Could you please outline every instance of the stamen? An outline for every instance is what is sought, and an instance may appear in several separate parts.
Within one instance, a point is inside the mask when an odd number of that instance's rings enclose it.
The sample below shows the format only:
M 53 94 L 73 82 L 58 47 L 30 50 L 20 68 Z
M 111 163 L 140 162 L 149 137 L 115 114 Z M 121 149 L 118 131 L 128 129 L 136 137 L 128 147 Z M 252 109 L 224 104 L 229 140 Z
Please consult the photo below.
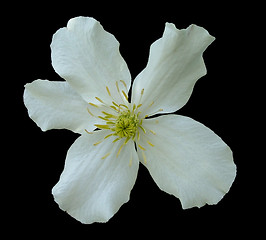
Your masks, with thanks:
M 128 110 L 130 109 L 124 104 L 119 104 L 120 108 L 121 106 L 127 109 Z
M 143 150 L 142 152 L 142 156 L 144 160 L 144 164 L 146 165 L 147 163 L 147 159 L 145 154 Z
M 130 139 L 130 137 L 127 137 L 127 138 L 124 143 L 124 145 L 126 145 Z
M 130 137 L 127 137 L 123 144 L 121 145 L 118 151 L 116 156 L 118 157 L 123 147 L 124 146 L 125 146 L 130 139 Z
M 99 108 L 99 106 L 95 104 L 90 102 L 89 104 L 92 106 L 97 107 L 95 108 Z
M 91 134 L 95 133 L 94 132 L 90 132 L 86 129 L 84 129 L 86 133 Z
M 103 111 L 102 112 L 105 116 L 106 114 L 105 118 L 109 118 L 107 119 L 112 118 L 116 119 L 118 118 L 114 115 Z
M 94 126 L 98 127 L 96 128 L 105 129 L 109 129 L 111 128 L 107 125 L 94 124 Z
M 92 116 L 95 117 L 91 111 L 90 112 L 89 108 L 87 108 L 88 113 Z
M 142 104 L 141 103 L 144 92 L 144 87 L 141 91 L 141 95 L 139 100 L 138 105 Z
M 127 101 L 128 103 L 128 98 L 126 94 L 125 95 L 125 91 L 124 93 L 122 89 L 122 93 L 121 95 L 120 89 L 118 83 L 118 81 L 116 81 L 116 87 L 119 94 L 121 98 L 121 100 L 126 103 Z M 124 97 L 126 98 L 126 102 L 125 102 Z
M 119 88 L 117 80 L 116 82 L 116 86 L 118 93 L 120 93 L 120 89 Z
M 99 141 L 93 144 L 95 146 L 96 146 L 104 141 L 102 140 Z
M 113 136 L 113 132 L 112 134 L 108 134 L 108 135 L 103 138 L 106 139 L 111 136 Z
M 122 82 L 125 88 L 127 89 L 127 85 L 126 85 L 125 81 L 121 80 L 119 81 Z
M 109 96 L 111 97 L 111 94 L 109 89 L 106 85 L 106 89 Z
M 154 135 L 156 135 L 156 132 L 152 130 L 148 130 Z
M 158 110 L 154 112 L 149 114 L 150 115 L 145 115 L 145 119 L 146 118 L 149 116 L 155 115 L 156 114 L 162 111 L 163 111 L 162 107 L 161 109 L 158 109 Z
M 104 159 L 108 157 L 111 153 L 112 152 L 110 152 L 106 154 L 100 159 Z
M 132 155 L 129 162 L 129 167 L 133 166 L 132 165 L 132 160 L 133 162 Z
M 98 101 L 104 104 L 103 100 L 99 99 L 101 98 L 95 97 Z
M 154 147 L 154 144 L 153 144 L 149 141 L 146 142 L 151 146 Z
M 154 103 L 154 101 L 152 101 L 147 107 L 142 110 L 142 113 L 144 110 L 144 112 L 151 107 Z M 146 116 L 144 118 L 148 117 L 148 115 L 144 115 Z M 151 114 L 150 113 L 150 115 L 151 115 Z
M 145 151 L 146 149 L 139 144 L 138 145 L 141 149 Z
M 122 90 L 122 93 L 127 101 L 128 101 L 128 97 L 126 93 Z
M 115 125 L 115 122 L 109 121 L 107 121 L 106 124 Z
M 133 154 L 131 149 L 129 164 L 129 168 L 130 167 L 132 166 L 133 158 Z
M 122 149 L 125 144 L 123 143 L 120 147 L 117 153 L 116 157 L 118 157 Z
M 149 105 L 148 107 L 151 107 L 154 103 L 154 101 L 152 101 Z
M 97 117 L 105 121 L 109 121 L 110 120 L 106 117 L 99 116 Z
M 120 108 L 120 106 L 113 101 L 112 100 L 113 105 L 114 105 L 118 108 Z
M 117 141 L 121 139 L 119 138 L 115 138 L 117 139 L 113 140 L 113 143 L 117 142 Z
M 118 112 L 118 109 L 114 106 L 110 106 L 110 108 L 111 108 Z
M 146 133 L 146 131 L 140 124 L 139 126 L 144 133 Z
M 127 86 L 125 81 L 121 80 L 115 82 L 116 88 L 121 98 L 120 100 L 113 98 L 110 91 L 108 86 L 105 86 L 107 94 L 112 98 L 112 104 L 106 104 L 102 98 L 96 97 L 95 98 L 99 103 L 96 104 L 91 102 L 89 103 L 91 106 L 99 108 L 103 104 L 106 109 L 105 111 L 101 111 L 101 114 L 94 115 L 88 108 L 87 110 L 91 116 L 95 116 L 104 121 L 104 123 L 100 124 L 94 124 L 98 129 L 109 130 L 105 137 L 99 141 L 94 143 L 93 145 L 96 146 L 101 143 L 106 139 L 115 136 L 110 140 L 114 143 L 119 141 L 118 150 L 116 156 L 119 156 L 124 146 L 132 139 L 137 145 L 141 151 L 145 151 L 146 150 L 142 145 L 138 144 L 141 136 L 140 136 L 141 129 L 146 135 L 146 131 L 142 125 L 144 119 L 141 115 L 141 111 L 137 110 L 142 106 L 142 102 L 131 104 L 128 103 Z M 113 152 L 111 151 L 102 156 L 102 160 L 106 158 Z M 133 165 L 132 164 L 133 159 L 132 152 L 130 156 L 129 166 Z M 141 101 L 144 93 L 144 87 L 141 91 L 141 95 L 139 100 Z M 147 144 L 153 147 L 155 145 L 146 139 Z M 143 158 L 145 164 L 147 162 L 145 153 L 143 152 Z M 152 106 L 154 103 L 154 101 L 146 107 L 146 108 Z M 92 132 L 85 130 L 88 134 L 92 134 Z M 155 135 L 154 131 L 151 130 L 149 131 Z M 114 144 L 113 147 L 118 145 Z M 122 88 L 120 91 L 120 87 Z

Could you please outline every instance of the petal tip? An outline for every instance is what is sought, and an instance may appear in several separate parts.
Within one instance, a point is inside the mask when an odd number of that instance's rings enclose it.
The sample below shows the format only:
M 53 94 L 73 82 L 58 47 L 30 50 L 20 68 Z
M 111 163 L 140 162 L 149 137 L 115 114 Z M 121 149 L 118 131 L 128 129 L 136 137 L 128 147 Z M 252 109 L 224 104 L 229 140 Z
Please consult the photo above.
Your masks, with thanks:
M 83 22 L 83 23 L 85 22 L 94 24 L 99 23 L 97 20 L 92 17 L 79 16 L 77 17 L 72 18 L 68 21 L 67 25 L 67 29 L 73 29 L 77 23 L 78 24 L 79 24 Z
M 187 29 L 189 30 L 189 33 L 193 31 L 200 36 L 202 36 L 203 39 L 203 37 L 207 39 L 208 39 L 210 45 L 215 39 L 215 37 L 211 35 L 210 34 L 204 27 L 199 26 L 195 24 L 191 24 Z

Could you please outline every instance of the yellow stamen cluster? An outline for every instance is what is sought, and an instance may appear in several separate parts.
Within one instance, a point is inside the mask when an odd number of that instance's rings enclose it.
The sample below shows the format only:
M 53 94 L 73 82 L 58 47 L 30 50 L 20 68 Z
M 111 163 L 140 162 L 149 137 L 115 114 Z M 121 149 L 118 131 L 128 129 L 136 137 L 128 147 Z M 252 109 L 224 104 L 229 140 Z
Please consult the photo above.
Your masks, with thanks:
M 135 138 L 139 136 L 139 129 L 143 129 L 143 131 L 145 131 L 141 125 L 142 125 L 142 120 L 139 119 L 139 115 L 141 112 L 136 113 L 137 107 L 133 107 L 134 110 L 131 110 L 125 105 L 124 104 L 122 112 L 120 108 L 117 111 L 117 115 L 111 114 L 103 111 L 101 112 L 105 115 L 103 116 L 97 116 L 101 119 L 105 121 L 105 125 L 99 124 L 95 124 L 96 127 L 100 129 L 107 129 L 112 131 L 114 133 L 112 133 L 106 136 L 114 136 L 118 137 L 113 141 L 116 141 L 122 138 L 126 138 L 127 140 L 131 139 L 135 141 L 137 139 Z M 114 105 L 113 105 L 114 108 L 116 106 Z M 111 109 L 113 107 L 111 106 L 110 106 Z
M 114 130 L 116 135 L 120 137 L 121 138 L 125 137 L 128 138 L 132 137 L 134 139 L 138 128 L 139 122 L 139 120 L 136 114 L 133 113 L 133 114 L 128 110 L 123 112 L 118 116 L 118 117 L 116 121 Z
M 99 101 L 100 105 L 93 103 L 89 103 L 90 106 L 97 108 L 101 106 L 105 107 L 107 111 L 101 111 L 102 116 L 95 116 L 91 110 L 87 109 L 90 115 L 99 119 L 104 120 L 104 124 L 94 124 L 99 129 L 110 130 L 110 133 L 101 140 L 93 144 L 96 146 L 101 143 L 106 139 L 112 136 L 116 138 L 112 141 L 114 143 L 121 139 L 124 139 L 124 141 L 121 145 L 117 153 L 117 157 L 119 155 L 123 147 L 127 144 L 130 139 L 132 139 L 142 151 L 143 159 L 146 164 L 146 156 L 144 152 L 146 149 L 139 144 L 140 136 L 140 131 L 142 131 L 145 135 L 146 131 L 142 125 L 143 119 L 149 116 L 147 115 L 141 118 L 140 116 L 141 112 L 140 109 L 142 105 L 141 101 L 144 91 L 144 89 L 141 90 L 141 95 L 138 104 L 130 104 L 128 100 L 126 83 L 122 80 L 119 80 L 122 84 L 126 91 L 120 90 L 118 82 L 116 82 L 116 88 L 118 93 L 121 98 L 121 104 L 117 104 L 111 94 L 111 92 L 107 85 L 106 88 L 107 93 L 113 100 L 112 105 L 106 104 L 103 100 L 98 97 L 94 98 Z M 107 158 L 111 152 L 107 152 L 102 158 L 103 159 Z M 155 147 L 149 140 L 146 141 L 151 147 Z M 149 131 L 155 135 L 155 133 L 153 130 L 149 130 Z M 94 132 L 89 132 L 85 129 L 88 134 L 92 134 Z M 154 102 L 152 102 L 148 107 L 152 106 Z M 131 155 L 130 166 L 132 162 L 132 157 Z

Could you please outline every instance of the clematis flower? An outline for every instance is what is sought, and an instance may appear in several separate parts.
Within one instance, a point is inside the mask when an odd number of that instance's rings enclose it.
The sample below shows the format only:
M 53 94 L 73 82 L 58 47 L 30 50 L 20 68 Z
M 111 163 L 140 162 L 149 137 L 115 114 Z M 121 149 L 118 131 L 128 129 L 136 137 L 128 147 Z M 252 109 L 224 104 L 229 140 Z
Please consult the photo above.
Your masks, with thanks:
M 202 55 L 205 50 L 215 39 L 203 28 L 192 24 L 186 29 L 178 30 L 174 24 L 166 23 L 163 36 L 152 44 L 147 65 L 134 81 L 130 101 L 128 95 L 131 84 L 131 76 L 127 66 L 119 51 L 119 43 L 113 35 L 104 30 L 100 23 L 93 18 L 78 17 L 70 20 L 66 27 L 60 29 L 54 34 L 51 45 L 53 69 L 66 81 L 37 80 L 25 85 L 24 99 L 29 115 L 43 131 L 51 129 L 67 129 L 80 134 L 67 153 L 64 169 L 57 184 L 52 188 L 52 193 L 60 208 L 82 223 L 106 222 L 127 202 L 136 179 L 140 162 L 145 166 L 160 189 L 180 199 L 183 209 L 218 203 L 229 190 L 236 175 L 236 169 L 230 149 L 219 136 L 202 124 L 188 117 L 171 114 L 152 117 L 156 114 L 172 113 L 183 107 L 189 99 L 196 81 L 207 73 Z

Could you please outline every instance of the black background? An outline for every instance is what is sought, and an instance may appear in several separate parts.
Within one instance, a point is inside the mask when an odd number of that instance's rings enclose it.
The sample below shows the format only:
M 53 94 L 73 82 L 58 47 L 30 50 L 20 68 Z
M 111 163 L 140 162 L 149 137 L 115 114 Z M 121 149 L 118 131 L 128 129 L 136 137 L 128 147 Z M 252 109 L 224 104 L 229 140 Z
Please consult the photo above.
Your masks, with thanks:
M 213 238 L 248 232 L 257 233 L 258 226 L 254 228 L 250 225 L 256 220 L 249 215 L 256 209 L 249 198 L 254 190 L 249 182 L 248 152 L 245 137 L 251 130 L 244 126 L 249 121 L 246 112 L 250 107 L 250 103 L 247 99 L 245 93 L 250 86 L 246 58 L 248 39 L 247 29 L 251 28 L 250 16 L 256 13 L 256 8 L 246 5 L 234 5 L 223 2 L 203 4 L 182 4 L 178 1 L 154 3 L 150 4 L 131 2 L 93 4 L 87 1 L 82 3 L 66 1 L 61 5 L 43 2 L 17 5 L 18 12 L 8 18 L 9 29 L 5 37 L 14 49 L 9 56 L 8 65 L 12 67 L 11 75 L 13 93 L 16 97 L 16 105 L 7 109 L 10 117 L 15 114 L 15 122 L 9 132 L 14 137 L 8 142 L 12 142 L 9 177 L 7 181 L 9 190 L 4 194 L 10 211 L 6 223 L 16 227 L 21 236 L 53 236 L 58 233 L 62 238 L 74 233 L 79 240 L 83 236 L 100 238 L 107 233 L 112 237 L 154 236 L 162 234 L 177 238 L 193 236 Z M 229 193 L 216 205 L 182 210 L 179 200 L 161 191 L 153 181 L 145 167 L 141 165 L 136 183 L 131 193 L 130 201 L 122 206 L 118 212 L 108 223 L 100 224 L 83 225 L 62 211 L 53 200 L 51 190 L 58 180 L 64 166 L 66 152 L 78 135 L 66 130 L 51 130 L 43 133 L 28 116 L 22 97 L 25 84 L 36 79 L 62 80 L 54 71 L 51 64 L 50 45 L 53 34 L 61 27 L 65 27 L 69 19 L 78 16 L 90 16 L 96 18 L 108 32 L 113 33 L 120 43 L 120 51 L 127 63 L 133 79 L 146 66 L 150 44 L 162 36 L 165 22 L 172 22 L 180 29 L 194 23 L 207 29 L 216 39 L 203 54 L 208 73 L 197 82 L 190 100 L 178 113 L 192 118 L 206 125 L 222 138 L 232 148 L 238 172 L 236 179 Z M 8 234 L 16 234 L 16 230 Z

